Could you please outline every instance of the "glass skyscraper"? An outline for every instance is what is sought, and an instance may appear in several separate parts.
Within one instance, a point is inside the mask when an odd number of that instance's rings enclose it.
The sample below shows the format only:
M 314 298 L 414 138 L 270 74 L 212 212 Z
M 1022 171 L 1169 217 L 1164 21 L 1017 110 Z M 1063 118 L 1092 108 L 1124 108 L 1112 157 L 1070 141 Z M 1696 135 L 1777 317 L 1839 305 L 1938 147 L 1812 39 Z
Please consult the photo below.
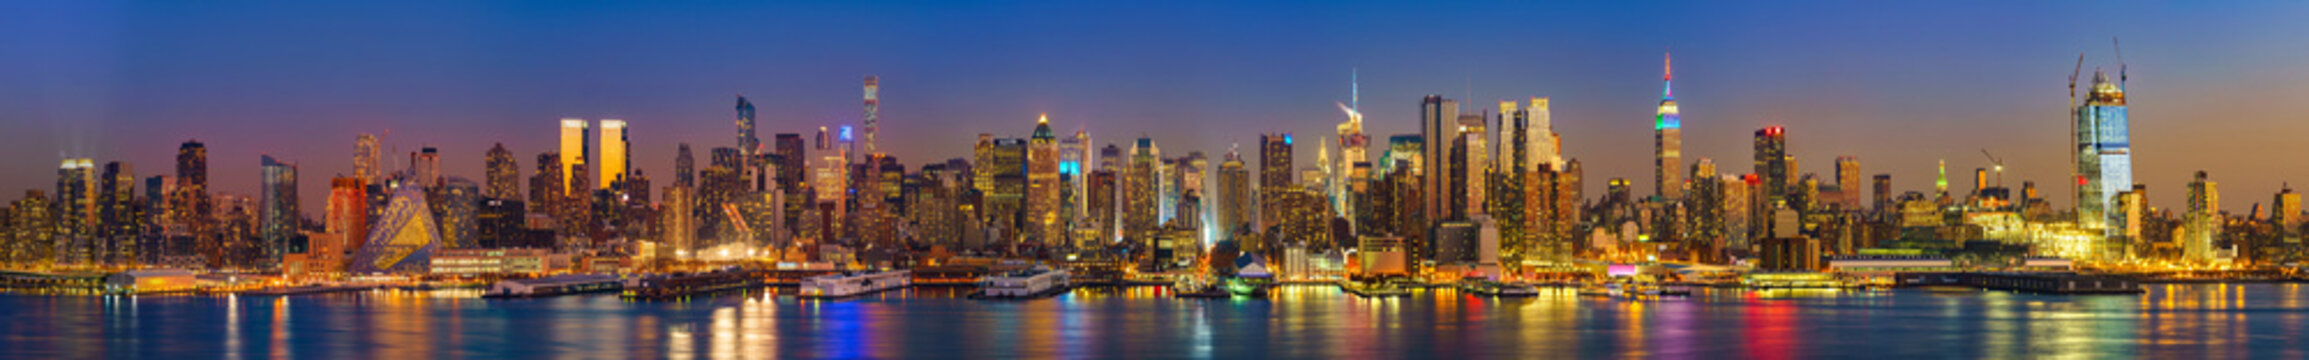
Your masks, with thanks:
M 2096 71 L 2091 89 L 2084 101 L 2074 112 L 2076 149 L 2077 212 L 2079 225 L 2086 227 L 2110 229 L 2112 236 L 2116 230 L 2109 226 L 2114 195 L 2130 189 L 2132 184 L 2129 138 L 2129 124 L 2122 81 L 2112 81 L 2105 72 Z

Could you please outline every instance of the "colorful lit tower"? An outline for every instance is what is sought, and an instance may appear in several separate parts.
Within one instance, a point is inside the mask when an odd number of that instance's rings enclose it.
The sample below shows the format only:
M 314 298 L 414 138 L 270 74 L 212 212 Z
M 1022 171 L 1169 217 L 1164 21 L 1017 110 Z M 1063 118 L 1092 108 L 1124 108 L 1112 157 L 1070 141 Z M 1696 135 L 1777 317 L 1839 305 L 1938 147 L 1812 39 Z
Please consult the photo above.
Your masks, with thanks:
M 1026 200 L 1026 224 L 1023 230 L 1037 240 L 1050 245 L 1060 245 L 1064 238 L 1063 225 L 1059 220 L 1060 182 L 1060 170 L 1059 152 L 1056 138 L 1049 125 L 1047 115 L 1043 115 L 1038 119 L 1028 143 L 1026 170 L 1028 185 Z
M 1681 165 L 1681 141 L 1680 116 L 1677 104 L 1673 98 L 1672 85 L 1672 56 L 1663 62 L 1663 97 L 1659 104 L 1655 121 L 1655 190 L 1662 199 L 1672 201 L 1682 197 L 1683 180 L 1680 171 Z

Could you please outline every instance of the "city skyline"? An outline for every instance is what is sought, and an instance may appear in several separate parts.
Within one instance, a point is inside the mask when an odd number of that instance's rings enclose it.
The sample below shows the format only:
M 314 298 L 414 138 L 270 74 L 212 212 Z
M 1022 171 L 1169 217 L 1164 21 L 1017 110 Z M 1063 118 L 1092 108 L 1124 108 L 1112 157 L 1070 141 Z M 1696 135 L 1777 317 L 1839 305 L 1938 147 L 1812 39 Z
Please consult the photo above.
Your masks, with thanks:
M 704 149 L 730 145 L 731 95 L 744 94 L 762 109 L 756 132 L 809 134 L 816 126 L 862 126 L 855 91 L 860 75 L 883 76 L 882 145 L 909 168 L 968 155 L 973 133 L 1024 138 L 1044 113 L 1060 133 L 1084 130 L 1107 144 L 1146 135 L 1178 153 L 1214 153 L 1269 132 L 1321 139 L 1343 117 L 1332 103 L 1357 96 L 1371 137 L 1418 133 L 1417 97 L 1433 93 L 1458 102 L 1462 113 L 1481 113 L 1492 100 L 1550 97 L 1566 159 L 1582 159 L 1591 179 L 1650 179 L 1647 124 L 1660 99 L 1658 54 L 1669 49 L 1682 58 L 1685 164 L 1704 157 L 1721 164 L 1749 158 L 1747 133 L 1766 126 L 1785 126 L 1791 154 L 1821 175 L 1836 156 L 1856 155 L 1868 174 L 1891 173 L 1896 192 L 1928 190 L 1935 160 L 1960 169 L 1989 166 L 1980 149 L 2005 159 L 2012 186 L 2031 180 L 2057 195 L 2067 174 L 2060 75 L 2082 51 L 2086 67 L 2118 68 L 2109 36 L 2121 36 L 2131 48 L 2124 66 L 2143 65 L 2144 81 L 2134 82 L 2135 180 L 2152 188 L 2150 203 L 2177 209 L 2190 174 L 2203 169 L 2238 194 L 2270 193 L 2304 171 L 2254 166 L 2252 155 L 2299 146 L 2275 140 L 2296 127 L 2277 113 L 2243 107 L 2309 82 L 2309 72 L 2274 65 L 2309 56 L 2295 39 L 2245 37 L 2253 31 L 2147 32 L 2148 27 L 2072 26 L 1994 42 L 1971 30 L 1876 28 L 1804 16 L 1805 23 L 1722 34 L 1688 30 L 1704 24 L 1775 19 L 1763 8 L 1710 20 L 1705 4 L 1654 10 L 1675 29 L 1611 33 L 1626 26 L 1603 24 L 1634 9 L 1592 9 L 1558 27 L 1469 28 L 1465 37 L 1415 42 L 1425 30 L 1349 31 L 1339 35 L 1248 29 L 1253 40 L 1218 41 L 1224 33 L 1153 36 L 1140 50 L 1101 48 L 1091 37 L 1174 27 L 1154 21 L 1095 24 L 1050 19 L 967 26 L 974 31 L 909 40 L 845 33 L 822 18 L 783 26 L 821 38 L 716 48 L 672 40 L 728 28 L 650 25 L 619 41 L 432 23 L 390 23 L 416 14 L 402 8 L 373 19 L 346 18 L 372 8 L 295 9 L 347 24 L 322 24 L 249 9 L 201 8 L 253 17 L 253 24 L 228 26 L 144 9 L 57 5 L 8 13 L 48 13 L 90 21 L 63 25 L 55 20 L 11 22 L 33 36 L 14 47 L 45 50 L 62 56 L 0 62 L 33 80 L 1 87 L 0 114 L 19 127 L 0 148 L 23 156 L 0 160 L 0 189 L 53 189 L 52 167 L 67 157 L 126 162 L 148 175 L 169 173 L 170 147 L 192 139 L 208 144 L 212 192 L 255 196 L 260 155 L 299 164 L 303 213 L 316 216 L 330 175 L 353 175 L 351 140 L 361 132 L 383 135 L 386 170 L 406 169 L 405 153 L 438 147 L 446 175 L 481 180 L 485 149 L 502 142 L 520 160 L 551 149 L 558 119 L 623 119 L 631 125 L 631 168 L 668 175 L 681 142 Z M 442 38 L 467 30 L 487 41 L 545 40 L 546 51 L 433 57 L 420 52 L 374 60 L 355 59 Z M 2104 10 L 2103 16 L 2233 26 L 2282 12 L 2234 5 L 2163 9 L 2197 16 L 2155 15 L 2138 7 Z M 1024 55 L 994 50 L 962 51 L 949 61 L 927 63 L 894 59 L 939 49 L 926 44 L 948 36 L 993 45 L 1013 32 L 1040 34 L 1071 30 L 1090 33 L 1014 43 Z M 1892 22 L 2045 21 L 2037 13 L 2076 10 L 2043 4 L 2005 12 L 1945 9 Z M 606 15 L 612 8 L 571 9 L 425 9 L 517 23 Z M 373 36 L 380 41 L 351 48 L 324 46 L 283 69 L 240 64 L 237 53 L 264 54 Z M 885 12 L 861 5 L 833 13 L 925 22 L 966 22 L 920 6 Z M 588 49 L 612 50 L 608 60 L 537 61 L 542 69 L 460 78 Z M 1117 7 L 1006 8 L 960 6 L 971 12 L 1117 14 Z M 717 60 L 692 69 L 666 59 L 723 51 L 766 62 Z M 1409 49 L 1465 52 L 1442 60 L 1380 56 Z M 299 35 L 252 34 L 264 26 L 316 26 L 328 31 Z M 1166 52 L 1201 58 L 1186 65 L 1126 57 Z M 1542 39 L 1504 54 L 1481 51 L 1505 39 Z M 1221 54 L 1260 41 L 1288 43 L 1324 40 L 1239 54 Z M 1223 23 L 1261 9 L 1232 9 L 1195 23 Z M 1917 42 L 1903 46 L 1852 43 L 1865 35 Z M 229 37 L 260 35 L 288 45 L 255 45 Z M 161 33 L 166 23 L 198 28 L 185 34 Z M 1843 26 L 1857 33 L 1793 36 Z M 2234 201 L 2222 209 L 2240 212 L 2258 201 Z M 1316 152 L 1301 150 L 1293 163 L 1312 164 Z M 1369 5 L 1336 17 L 1370 17 Z M 1413 12 L 1413 18 L 1481 15 Z M 352 74 L 363 67 L 403 78 Z M 1831 13 L 1837 6 L 1784 6 Z M 45 63 L 85 57 L 87 64 Z M 69 82 L 76 76 L 112 81 Z M 2066 208 L 2067 197 L 2046 196 Z

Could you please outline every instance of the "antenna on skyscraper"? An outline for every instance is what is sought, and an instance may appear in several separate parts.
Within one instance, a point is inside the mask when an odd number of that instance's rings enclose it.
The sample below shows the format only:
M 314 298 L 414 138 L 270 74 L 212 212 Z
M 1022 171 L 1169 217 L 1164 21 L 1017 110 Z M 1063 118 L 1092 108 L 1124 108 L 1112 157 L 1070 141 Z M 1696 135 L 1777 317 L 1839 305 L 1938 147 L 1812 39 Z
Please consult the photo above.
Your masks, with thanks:
M 1359 110 L 1359 69 L 1351 69 L 1351 92 L 1350 107 Z
M 2112 45 L 2115 51 L 2115 54 L 2120 63 L 2120 81 L 2119 85 L 2120 91 L 2124 86 L 2124 84 L 2128 77 L 2126 70 L 2127 67 L 2123 59 L 2121 49 L 2121 43 L 2116 37 L 2112 37 Z

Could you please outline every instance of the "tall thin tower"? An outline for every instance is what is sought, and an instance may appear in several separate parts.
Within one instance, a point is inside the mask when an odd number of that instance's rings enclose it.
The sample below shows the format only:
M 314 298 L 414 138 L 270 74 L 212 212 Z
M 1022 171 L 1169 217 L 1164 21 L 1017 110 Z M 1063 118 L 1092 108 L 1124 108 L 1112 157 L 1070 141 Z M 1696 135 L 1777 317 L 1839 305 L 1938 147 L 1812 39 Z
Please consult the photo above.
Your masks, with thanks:
M 1663 97 L 1660 102 L 1655 120 L 1655 192 L 1664 200 L 1678 200 L 1682 196 L 1683 180 L 1678 169 L 1682 167 L 1680 157 L 1681 141 L 1680 114 L 1672 92 L 1672 57 L 1667 57 L 1663 64 Z
M 871 155 L 879 154 L 876 145 L 876 135 L 878 131 L 878 77 L 870 75 L 864 78 L 864 97 L 863 108 L 864 116 L 863 120 L 864 132 L 863 141 L 864 145 L 863 154 Z
M 737 98 L 736 111 L 737 145 L 741 154 L 749 159 L 760 150 L 759 140 L 756 134 L 756 116 L 755 107 L 740 94 Z

